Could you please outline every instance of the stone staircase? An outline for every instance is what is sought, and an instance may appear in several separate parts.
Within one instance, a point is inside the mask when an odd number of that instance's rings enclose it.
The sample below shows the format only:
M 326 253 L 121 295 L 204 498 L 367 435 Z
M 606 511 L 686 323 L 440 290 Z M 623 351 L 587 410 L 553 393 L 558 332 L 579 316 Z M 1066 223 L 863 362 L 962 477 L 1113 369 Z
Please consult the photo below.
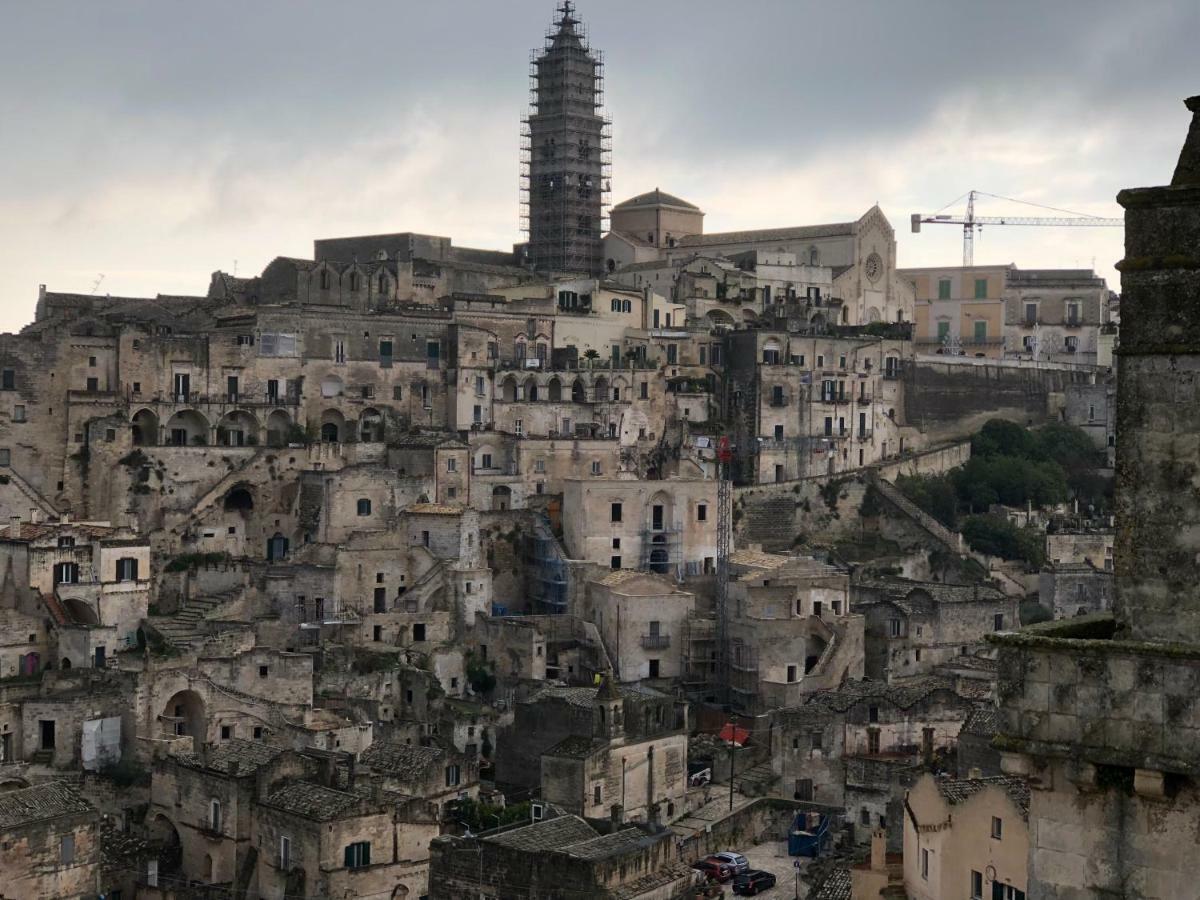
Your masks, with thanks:
M 782 497 L 773 497 L 748 503 L 746 510 L 746 524 L 744 534 L 746 541 L 761 544 L 764 550 L 791 548 L 796 532 L 795 523 L 795 513 L 796 505 L 794 497 L 789 495 Z
M 148 617 L 147 622 L 166 642 L 181 649 L 198 649 L 211 635 L 208 623 L 212 613 L 240 596 L 242 588 L 231 588 L 224 591 L 186 600 L 178 611 L 171 615 Z

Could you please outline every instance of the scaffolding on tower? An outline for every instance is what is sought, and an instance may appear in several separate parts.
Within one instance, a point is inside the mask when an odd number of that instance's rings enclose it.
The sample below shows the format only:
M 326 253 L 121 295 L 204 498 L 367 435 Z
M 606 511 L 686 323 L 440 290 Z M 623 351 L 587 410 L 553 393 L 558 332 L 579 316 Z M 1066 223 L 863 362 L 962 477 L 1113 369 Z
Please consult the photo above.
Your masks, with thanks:
M 589 46 L 586 31 L 575 17 L 572 4 L 567 0 L 558 10 L 559 16 L 545 36 L 543 48 L 530 53 L 530 110 L 521 123 L 520 212 L 528 264 L 546 274 L 581 274 L 599 277 L 604 272 L 602 236 L 606 229 L 611 187 L 611 121 L 603 112 L 604 67 L 602 54 Z

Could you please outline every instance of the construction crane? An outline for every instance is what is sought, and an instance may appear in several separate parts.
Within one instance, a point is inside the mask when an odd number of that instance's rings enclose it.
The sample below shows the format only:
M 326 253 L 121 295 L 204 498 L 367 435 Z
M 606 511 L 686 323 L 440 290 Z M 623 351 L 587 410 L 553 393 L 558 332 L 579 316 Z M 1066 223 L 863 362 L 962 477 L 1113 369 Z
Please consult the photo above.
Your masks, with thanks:
M 937 213 L 933 214 L 914 213 L 911 217 L 912 233 L 920 233 L 922 224 L 950 224 L 963 226 L 963 267 L 973 267 L 973 249 L 975 233 L 985 225 L 1062 226 L 1105 227 L 1123 227 L 1125 221 L 1121 218 L 1102 218 L 999 196 L 980 191 L 972 190 L 966 194 L 967 200 L 966 214 L 962 216 Z M 1070 213 L 1068 217 L 975 216 L 975 201 L 978 195 L 1062 213 Z

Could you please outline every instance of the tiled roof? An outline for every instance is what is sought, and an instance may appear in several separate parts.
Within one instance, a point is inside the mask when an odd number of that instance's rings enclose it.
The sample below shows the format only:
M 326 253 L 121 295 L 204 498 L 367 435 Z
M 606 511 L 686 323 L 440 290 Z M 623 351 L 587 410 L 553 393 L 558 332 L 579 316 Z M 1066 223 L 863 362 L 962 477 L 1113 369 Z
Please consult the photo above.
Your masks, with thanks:
M 321 821 L 327 821 L 337 818 L 357 806 L 361 798 L 353 794 L 327 788 L 313 783 L 302 781 L 293 781 L 284 784 L 269 795 L 265 801 L 267 805 L 298 815 Z
M 622 853 L 653 840 L 643 831 L 632 826 L 616 832 L 587 839 L 560 849 L 561 851 L 579 859 L 596 860 L 601 859 Z
M 197 754 L 180 754 L 175 757 L 179 763 L 194 768 L 211 770 L 231 775 L 236 767 L 237 775 L 248 775 L 282 755 L 283 749 L 258 742 L 241 739 L 234 739 L 213 746 L 208 750 L 207 761 Z
M 507 831 L 485 838 L 486 842 L 521 851 L 549 851 L 590 840 L 598 836 L 596 831 L 579 817 L 571 815 L 549 819 L 527 826 Z
M 405 777 L 420 777 L 433 765 L 437 764 L 446 755 L 441 748 L 405 744 L 394 741 L 376 741 L 359 756 L 362 764 L 378 772 Z
M 95 812 L 95 808 L 71 787 L 62 782 L 51 782 L 4 793 L 0 799 L 0 829 L 11 828 L 64 816 Z
M 565 738 L 547 750 L 543 752 L 543 756 L 572 759 L 582 759 L 588 757 L 595 751 L 607 745 L 605 741 L 594 739 L 589 736 L 572 735 Z
M 852 222 L 805 226 L 683 236 L 678 240 L 677 245 L 683 247 L 793 240 L 839 236 L 853 234 L 857 223 Z
M 548 699 L 563 699 L 570 705 L 582 708 L 592 708 L 598 692 L 598 688 L 588 687 L 548 686 L 531 698 L 532 702 Z
M 999 731 L 999 710 L 993 706 L 980 706 L 970 712 L 961 729 L 961 733 L 986 737 L 994 737 Z
M 122 831 L 117 828 L 114 820 L 106 817 L 101 824 L 101 837 L 100 846 L 102 866 L 105 871 L 137 869 L 141 865 L 142 859 L 151 853 L 147 841 L 133 834 Z
M 759 550 L 743 549 L 736 551 L 729 556 L 728 562 L 732 565 L 737 565 L 760 568 L 773 569 L 780 567 L 786 562 L 788 558 L 780 554 L 764 552 Z
M 597 583 L 607 586 L 617 586 L 640 577 L 652 577 L 651 573 L 635 569 L 614 569 L 597 579 L 595 579 Z
M 464 511 L 464 507 L 430 503 L 419 503 L 407 507 L 404 512 L 415 514 L 440 515 L 462 515 Z
M 806 702 L 815 703 L 837 712 L 844 712 L 860 702 L 871 700 L 881 700 L 902 709 L 910 708 L 936 691 L 954 692 L 954 682 L 948 678 L 932 677 L 920 677 L 897 682 L 889 683 L 870 681 L 849 681 L 838 689 L 814 692 Z
M 946 603 L 984 601 L 996 601 L 1005 599 L 1004 593 L 995 588 L 985 585 L 914 581 L 906 579 L 867 576 L 856 580 L 857 585 L 884 593 L 892 600 L 914 599 L 914 595 L 927 594 L 932 601 L 939 603 Z
M 616 211 L 644 207 L 651 207 L 661 205 L 673 206 L 691 210 L 699 211 L 698 207 L 678 197 L 656 189 L 636 196 L 621 202 L 612 207 L 612 211 Z
M 852 896 L 852 885 L 850 871 L 846 868 L 837 868 L 830 871 L 828 875 L 814 893 L 810 895 L 813 900 L 849 900 Z
M 977 779 L 936 779 L 937 788 L 945 800 L 952 805 L 964 802 L 990 786 L 995 786 L 1006 792 L 1013 803 L 1024 816 L 1028 816 L 1030 793 L 1028 784 L 1020 779 L 1007 776 L 997 776 Z
M 36 523 L 21 522 L 17 534 L 11 533 L 11 526 L 0 528 L 0 539 L 15 541 L 34 541 L 55 535 L 60 532 L 81 534 L 89 538 L 104 538 L 113 534 L 117 529 L 110 526 L 74 523 Z

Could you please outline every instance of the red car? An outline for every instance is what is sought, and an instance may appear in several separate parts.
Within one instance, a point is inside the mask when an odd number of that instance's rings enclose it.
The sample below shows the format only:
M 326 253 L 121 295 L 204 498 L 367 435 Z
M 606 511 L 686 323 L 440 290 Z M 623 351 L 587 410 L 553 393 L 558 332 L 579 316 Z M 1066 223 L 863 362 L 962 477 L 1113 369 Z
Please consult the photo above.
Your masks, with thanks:
M 704 873 L 708 880 L 720 883 L 725 883 L 732 879 L 734 873 L 732 867 L 725 863 L 710 857 L 699 861 L 693 864 L 692 868 Z

